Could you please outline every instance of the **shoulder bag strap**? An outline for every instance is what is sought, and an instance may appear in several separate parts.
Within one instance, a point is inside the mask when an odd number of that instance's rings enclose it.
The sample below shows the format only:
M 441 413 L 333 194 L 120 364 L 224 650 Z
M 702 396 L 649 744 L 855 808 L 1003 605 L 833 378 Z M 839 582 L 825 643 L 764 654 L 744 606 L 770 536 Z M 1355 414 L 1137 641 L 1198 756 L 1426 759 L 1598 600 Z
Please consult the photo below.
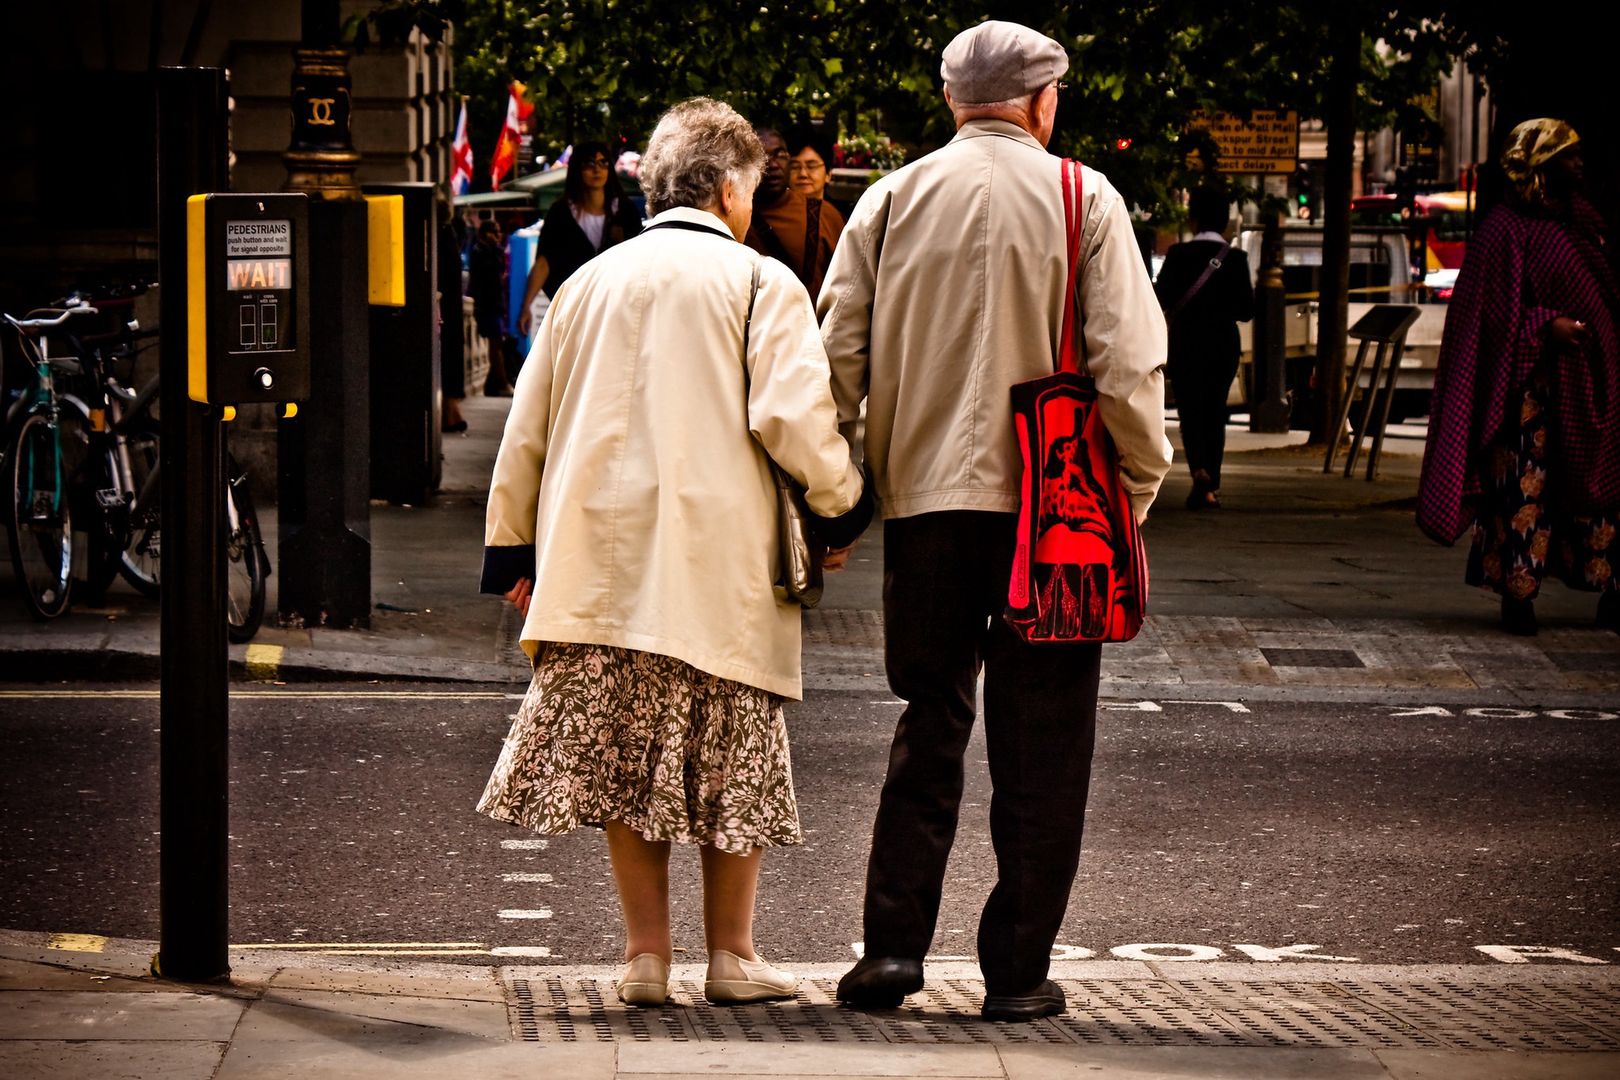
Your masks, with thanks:
M 1068 256 L 1067 276 L 1057 370 L 1078 373 L 1082 370 L 1081 315 L 1078 295 L 1081 282 L 1083 255 L 1083 184 L 1080 162 L 1065 157 L 1062 161 L 1062 184 Z
M 1173 306 L 1166 311 L 1166 324 L 1172 323 L 1179 314 L 1220 268 L 1232 245 L 1228 241 L 1223 243 L 1215 255 L 1209 261 L 1199 276 L 1176 302 Z

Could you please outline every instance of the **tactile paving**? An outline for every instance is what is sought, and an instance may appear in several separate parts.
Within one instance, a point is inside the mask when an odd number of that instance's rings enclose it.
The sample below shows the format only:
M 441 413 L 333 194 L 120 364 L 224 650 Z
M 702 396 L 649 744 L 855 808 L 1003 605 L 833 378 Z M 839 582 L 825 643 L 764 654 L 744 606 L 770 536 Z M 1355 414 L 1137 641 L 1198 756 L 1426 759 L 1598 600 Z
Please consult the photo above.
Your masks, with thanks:
M 617 1001 L 611 984 L 587 978 L 510 979 L 509 1000 L 514 1031 L 525 1042 L 899 1043 L 904 1044 L 1029 1043 L 1147 1046 L 1216 1046 L 1489 1050 L 1620 1050 L 1620 989 L 1612 985 L 1473 983 L 1452 980 L 1299 982 L 1219 979 L 1061 980 L 1069 1001 L 1066 1014 L 1029 1024 L 990 1023 L 978 1017 L 983 988 L 976 980 L 934 980 L 897 1010 L 858 1011 L 837 1004 L 832 979 L 804 980 L 796 1000 L 748 1006 L 716 1007 L 705 1002 L 700 981 L 676 981 L 671 1003 L 659 1008 L 627 1008 Z

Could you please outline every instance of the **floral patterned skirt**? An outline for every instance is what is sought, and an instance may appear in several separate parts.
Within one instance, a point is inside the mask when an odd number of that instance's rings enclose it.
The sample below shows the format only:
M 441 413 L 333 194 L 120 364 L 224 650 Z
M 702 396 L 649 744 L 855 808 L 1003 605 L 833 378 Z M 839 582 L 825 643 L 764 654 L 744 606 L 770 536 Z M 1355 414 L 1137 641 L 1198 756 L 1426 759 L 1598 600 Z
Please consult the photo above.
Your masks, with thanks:
M 649 840 L 709 845 L 731 854 L 748 854 L 753 848 L 802 843 L 792 779 L 787 727 L 779 698 L 763 690 L 707 674 L 669 656 L 594 644 L 543 643 L 532 680 L 477 809 L 491 817 L 549 835 L 563 834 L 581 825 L 619 821 Z
M 1465 581 L 1515 599 L 1534 600 L 1549 571 L 1571 588 L 1589 591 L 1620 590 L 1620 579 L 1615 576 L 1615 562 L 1620 556 L 1616 516 L 1563 516 L 1548 506 L 1547 411 L 1545 391 L 1534 385 L 1524 393 L 1517 436 L 1493 449 L 1485 491 L 1478 501 Z

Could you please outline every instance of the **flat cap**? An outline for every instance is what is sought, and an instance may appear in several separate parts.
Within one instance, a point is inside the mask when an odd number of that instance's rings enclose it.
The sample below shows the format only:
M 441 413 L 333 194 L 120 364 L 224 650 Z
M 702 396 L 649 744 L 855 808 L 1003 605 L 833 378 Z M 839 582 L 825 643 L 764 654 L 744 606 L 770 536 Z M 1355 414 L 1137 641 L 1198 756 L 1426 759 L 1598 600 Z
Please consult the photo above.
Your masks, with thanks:
M 989 20 L 964 31 L 955 37 L 942 54 L 941 75 L 955 102 L 964 105 L 987 104 L 1026 96 L 1063 77 L 1071 65 L 1066 51 L 1060 43 L 1030 28 L 1017 23 Z

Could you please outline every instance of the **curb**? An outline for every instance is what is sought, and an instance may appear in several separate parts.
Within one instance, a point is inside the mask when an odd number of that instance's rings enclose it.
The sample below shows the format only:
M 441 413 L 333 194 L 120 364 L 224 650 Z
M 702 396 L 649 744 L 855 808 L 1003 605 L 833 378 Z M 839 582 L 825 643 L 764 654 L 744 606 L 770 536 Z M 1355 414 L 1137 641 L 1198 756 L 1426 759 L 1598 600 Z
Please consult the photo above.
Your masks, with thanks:
M 525 683 L 521 666 L 491 662 L 290 648 L 250 644 L 230 647 L 228 663 L 229 677 L 237 682 L 398 681 L 494 684 L 522 687 Z M 159 651 L 59 647 L 0 651 L 0 683 L 119 681 L 156 681 L 162 676 Z

